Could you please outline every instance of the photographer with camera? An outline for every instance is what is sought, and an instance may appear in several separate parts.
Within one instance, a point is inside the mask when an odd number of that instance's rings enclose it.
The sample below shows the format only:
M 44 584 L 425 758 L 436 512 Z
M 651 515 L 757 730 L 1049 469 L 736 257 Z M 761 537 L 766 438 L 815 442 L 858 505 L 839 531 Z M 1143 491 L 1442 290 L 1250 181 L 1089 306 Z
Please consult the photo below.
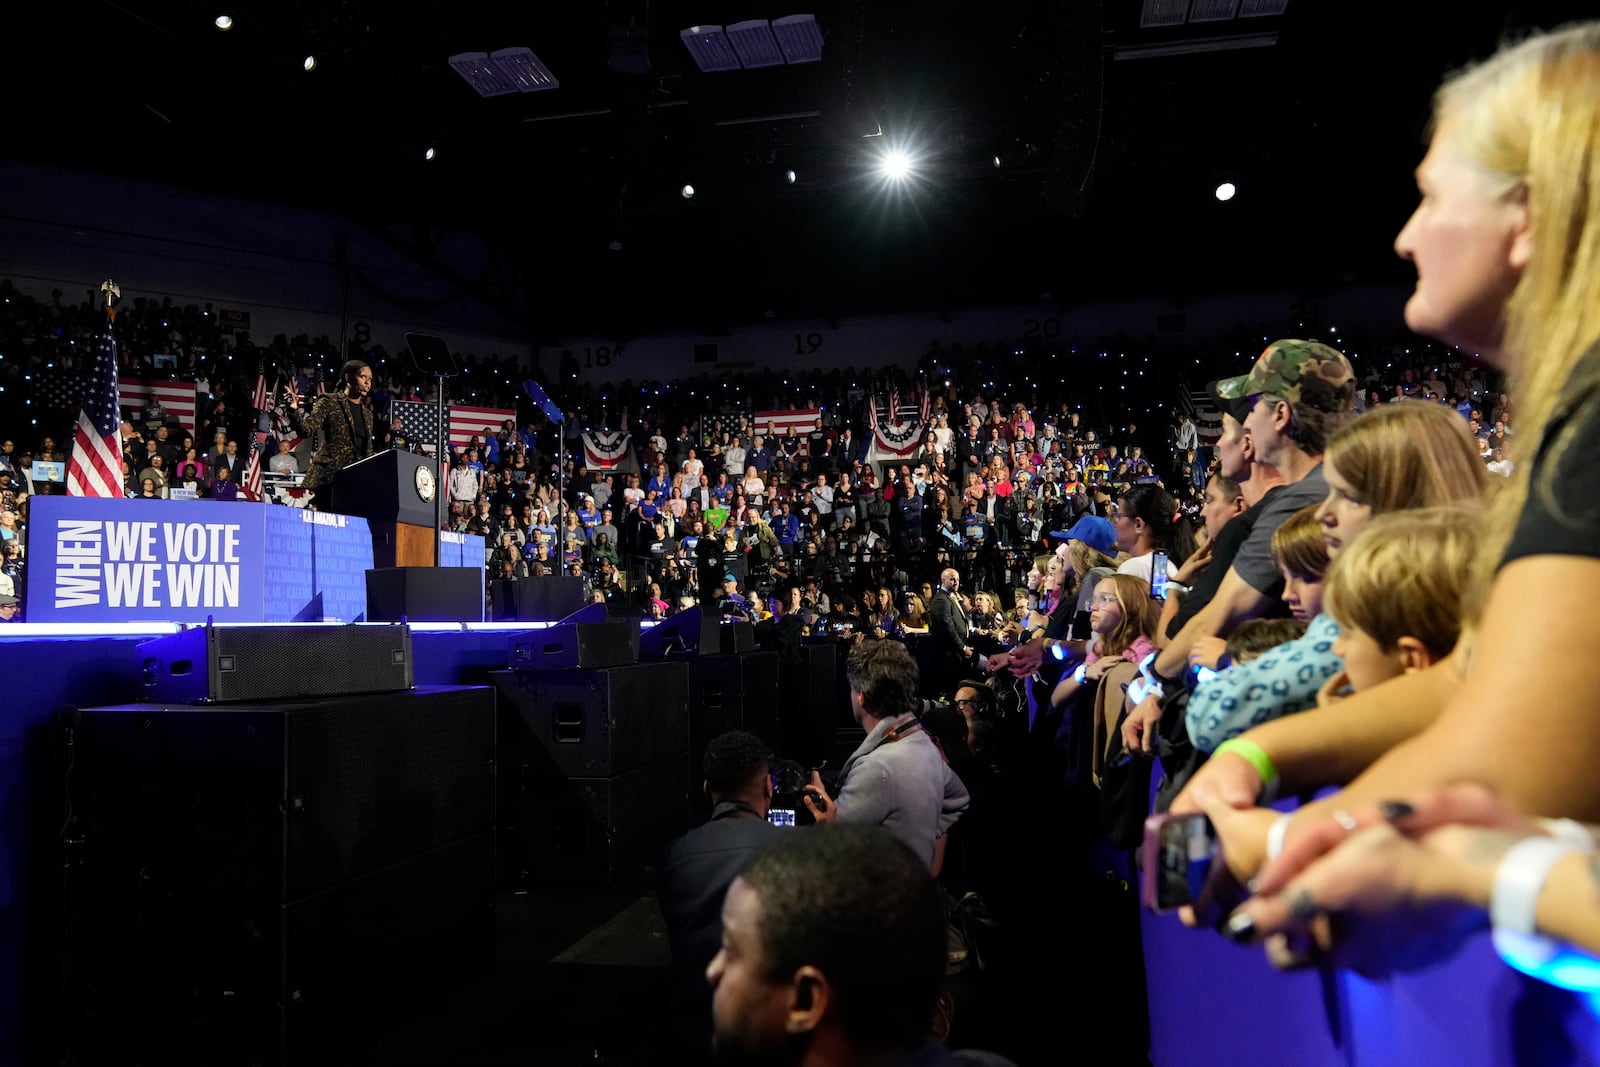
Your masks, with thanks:
M 852 714 L 868 735 L 846 761 L 836 781 L 837 795 L 830 798 L 819 773 L 813 771 L 811 786 L 817 795 L 806 794 L 804 802 L 818 824 L 869 823 L 884 826 L 905 841 L 936 874 L 941 866 L 946 833 L 970 804 L 967 791 L 920 723 L 916 714 L 918 685 L 917 665 L 903 644 L 891 640 L 861 640 L 849 653 L 847 668 Z

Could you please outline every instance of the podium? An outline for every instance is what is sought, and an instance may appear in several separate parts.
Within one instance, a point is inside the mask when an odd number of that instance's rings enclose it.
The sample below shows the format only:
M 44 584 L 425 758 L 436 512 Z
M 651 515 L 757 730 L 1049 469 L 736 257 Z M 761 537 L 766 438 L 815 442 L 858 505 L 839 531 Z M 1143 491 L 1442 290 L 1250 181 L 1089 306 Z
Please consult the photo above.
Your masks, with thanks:
M 390 449 L 339 469 L 334 478 L 334 500 L 339 513 L 366 518 L 372 531 L 375 568 L 435 565 L 435 496 L 446 489 L 439 481 L 436 459 Z

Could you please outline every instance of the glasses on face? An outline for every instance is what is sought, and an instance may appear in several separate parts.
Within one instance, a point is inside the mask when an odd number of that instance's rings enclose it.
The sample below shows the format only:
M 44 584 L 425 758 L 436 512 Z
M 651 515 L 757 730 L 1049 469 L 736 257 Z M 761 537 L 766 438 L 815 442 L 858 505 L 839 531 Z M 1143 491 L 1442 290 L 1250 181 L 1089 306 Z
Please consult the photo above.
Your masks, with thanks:
M 1114 605 L 1118 603 L 1116 594 L 1095 594 L 1092 598 L 1092 603 L 1106 605 Z

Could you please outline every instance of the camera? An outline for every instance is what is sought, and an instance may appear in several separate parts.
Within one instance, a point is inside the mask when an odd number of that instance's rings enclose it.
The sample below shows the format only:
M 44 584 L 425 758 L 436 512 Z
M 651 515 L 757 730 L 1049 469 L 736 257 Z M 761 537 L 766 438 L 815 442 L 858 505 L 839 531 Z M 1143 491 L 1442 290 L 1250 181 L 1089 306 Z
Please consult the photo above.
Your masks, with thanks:
M 815 825 L 815 817 L 804 801 L 807 795 L 820 807 L 830 802 L 810 786 L 810 774 L 797 762 L 786 758 L 773 761 L 771 775 L 774 791 L 767 820 L 775 825 L 787 827 Z

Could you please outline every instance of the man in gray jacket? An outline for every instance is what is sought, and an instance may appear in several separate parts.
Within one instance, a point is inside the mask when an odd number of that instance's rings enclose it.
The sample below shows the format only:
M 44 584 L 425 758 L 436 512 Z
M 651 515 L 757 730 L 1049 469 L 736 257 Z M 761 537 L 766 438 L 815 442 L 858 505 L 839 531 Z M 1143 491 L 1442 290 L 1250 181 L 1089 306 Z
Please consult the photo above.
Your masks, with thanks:
M 966 809 L 970 799 L 963 784 L 943 759 L 942 753 L 922 728 L 915 713 L 918 676 L 915 662 L 903 644 L 889 640 L 864 640 L 848 655 L 847 670 L 853 715 L 868 735 L 845 763 L 837 779 L 838 797 L 829 798 L 819 774 L 813 771 L 812 786 L 819 796 L 804 799 L 819 824 L 837 822 L 882 825 L 908 844 L 936 873 L 942 859 L 944 835 Z

